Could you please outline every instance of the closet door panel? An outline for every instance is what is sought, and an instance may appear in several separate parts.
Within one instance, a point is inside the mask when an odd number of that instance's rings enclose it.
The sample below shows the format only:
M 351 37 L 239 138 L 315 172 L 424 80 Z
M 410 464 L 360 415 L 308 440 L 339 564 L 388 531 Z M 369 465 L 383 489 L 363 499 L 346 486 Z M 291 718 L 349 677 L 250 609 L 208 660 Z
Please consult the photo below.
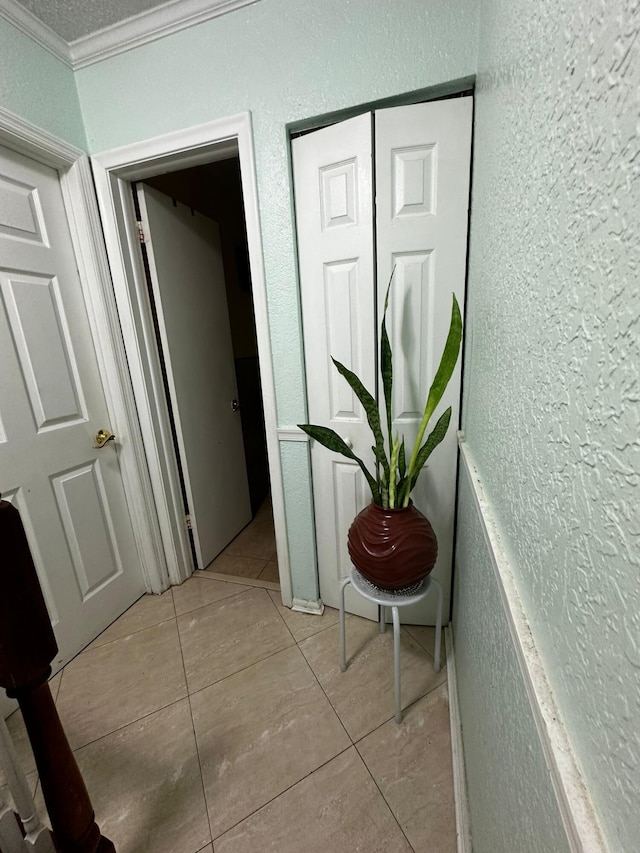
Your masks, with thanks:
M 394 430 L 405 434 L 408 454 L 416 436 L 430 384 L 437 369 L 448 331 L 453 292 L 464 310 L 472 116 L 472 97 L 465 97 L 376 111 L 375 118 L 376 232 L 378 295 L 378 311 L 382 312 L 386 284 L 395 268 L 388 318 L 388 326 L 394 358 Z M 457 428 L 459 423 L 461 359 L 431 424 L 431 428 L 449 404 L 452 408 L 451 426 L 445 439 L 431 457 L 413 493 L 414 503 L 429 517 L 438 538 L 439 552 L 434 574 L 443 585 L 445 593 L 445 614 L 448 610 L 452 563 L 457 465 Z M 433 624 L 435 620 L 435 601 L 427 601 L 425 610 L 405 614 L 406 622 Z

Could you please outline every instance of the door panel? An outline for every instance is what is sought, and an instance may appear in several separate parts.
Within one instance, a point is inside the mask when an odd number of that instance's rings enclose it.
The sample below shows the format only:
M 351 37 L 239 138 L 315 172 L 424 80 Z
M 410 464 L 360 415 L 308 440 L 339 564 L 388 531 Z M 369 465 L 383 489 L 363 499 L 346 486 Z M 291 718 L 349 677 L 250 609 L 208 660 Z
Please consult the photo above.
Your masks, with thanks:
M 372 138 L 371 115 L 364 115 L 293 140 L 293 160 L 308 398 L 308 421 L 332 427 L 372 469 L 373 462 L 369 429 L 361 404 L 331 362 L 331 355 L 354 370 L 371 392 L 375 394 L 375 300 L 373 287 Z M 346 534 L 352 519 L 370 500 L 369 489 L 357 464 L 312 442 L 311 450 L 320 590 L 323 602 L 337 608 L 339 581 L 348 575 L 351 566 L 346 549 Z M 375 606 L 347 589 L 347 603 L 351 611 L 375 619 Z
M 0 428 L 0 492 L 20 510 L 60 650 L 53 665 L 56 670 L 94 638 L 144 592 L 142 573 L 124 492 L 115 442 L 101 450 L 94 449 L 96 431 L 110 424 L 58 178 L 56 171 L 0 146 Z
M 428 391 L 445 344 L 454 291 L 460 306 L 464 307 L 472 118 L 472 97 L 465 97 L 376 111 L 376 183 L 377 193 L 376 226 L 378 281 L 378 311 L 383 312 L 384 286 L 395 266 L 393 294 L 390 304 L 389 333 L 394 356 L 394 430 L 404 433 L 409 453 L 420 423 Z M 459 422 L 461 358 L 430 426 L 450 404 L 452 408 L 451 424 L 445 438 L 426 465 L 411 498 L 430 520 L 438 539 L 438 557 L 433 575 L 443 584 L 444 612 L 448 613 L 453 549 L 457 462 L 457 427 Z M 436 601 L 431 599 L 402 613 L 404 622 L 434 624 Z
M 394 429 L 405 434 L 408 453 L 413 445 L 428 392 L 448 330 L 452 291 L 464 306 L 472 102 L 471 97 L 378 111 L 375 115 L 375 218 L 372 206 L 370 113 L 295 139 L 292 144 L 309 416 L 310 422 L 333 427 L 373 469 L 370 431 L 357 401 L 330 361 L 332 354 L 354 371 L 373 394 L 377 396 L 377 335 L 387 283 L 396 268 L 387 324 L 394 353 Z M 323 602 L 337 607 L 339 582 L 350 570 L 345 537 L 353 517 L 371 498 L 358 466 L 312 443 L 311 452 L 320 586 Z M 455 427 L 459 419 L 460 371 L 459 364 L 439 410 L 452 406 L 452 428 L 413 492 L 413 500 L 430 517 L 440 544 L 435 573 L 445 590 L 445 610 L 448 606 L 452 558 L 457 456 Z M 421 624 L 435 623 L 435 601 L 426 601 L 418 610 L 402 611 L 403 621 Z M 350 610 L 374 618 L 376 613 L 357 598 L 346 601 Z
M 218 224 L 211 219 L 190 209 L 151 187 L 139 183 L 137 191 L 145 232 L 145 242 L 172 407 L 199 568 L 205 568 L 251 519 L 251 512 L 240 413 L 232 404 L 238 396 Z

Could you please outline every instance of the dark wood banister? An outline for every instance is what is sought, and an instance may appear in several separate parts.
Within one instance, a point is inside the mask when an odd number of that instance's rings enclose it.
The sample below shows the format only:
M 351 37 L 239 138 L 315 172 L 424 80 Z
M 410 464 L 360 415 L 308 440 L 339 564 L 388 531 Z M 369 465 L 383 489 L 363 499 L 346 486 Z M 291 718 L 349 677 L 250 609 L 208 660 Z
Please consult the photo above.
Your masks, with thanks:
M 8 502 L 0 500 L 0 686 L 5 688 L 8 696 L 18 700 L 32 748 L 53 832 L 54 843 L 59 853 L 115 853 L 115 847 L 109 839 L 101 835 L 85 785 L 62 726 L 49 687 L 50 665 L 58 650 L 24 529 L 17 509 Z

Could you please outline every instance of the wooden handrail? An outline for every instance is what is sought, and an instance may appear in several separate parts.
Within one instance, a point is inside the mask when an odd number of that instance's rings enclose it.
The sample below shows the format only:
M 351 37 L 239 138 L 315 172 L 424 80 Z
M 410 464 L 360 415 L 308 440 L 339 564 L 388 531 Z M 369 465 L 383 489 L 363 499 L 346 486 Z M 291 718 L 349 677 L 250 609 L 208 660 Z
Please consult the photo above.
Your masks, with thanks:
M 57 849 L 61 853 L 116 853 L 112 842 L 101 835 L 85 785 L 60 721 L 49 687 L 50 665 L 57 652 L 57 646 L 25 533 L 18 510 L 10 503 L 0 500 L 0 687 L 5 687 L 8 696 L 18 700 L 35 759 Z

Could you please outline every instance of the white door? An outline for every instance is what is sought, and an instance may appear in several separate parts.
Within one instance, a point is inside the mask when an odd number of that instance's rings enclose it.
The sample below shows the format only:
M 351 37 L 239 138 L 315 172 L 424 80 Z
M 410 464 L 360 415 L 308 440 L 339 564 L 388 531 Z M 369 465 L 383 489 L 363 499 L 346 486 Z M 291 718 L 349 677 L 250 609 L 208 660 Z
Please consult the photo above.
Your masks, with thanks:
M 331 371 L 331 381 L 348 387 L 329 362 L 332 354 L 356 372 L 374 395 L 378 396 L 371 372 L 376 370 L 376 355 L 370 355 L 365 377 L 351 354 L 364 351 L 375 354 L 384 293 L 392 270 L 396 267 L 388 323 L 394 358 L 394 428 L 404 433 L 410 449 L 448 331 L 453 291 L 464 306 L 472 109 L 472 99 L 467 97 L 377 111 L 375 115 L 375 212 L 371 235 L 360 245 L 353 223 L 343 218 L 339 227 L 373 257 L 372 243 L 375 232 L 375 272 L 361 285 L 366 296 L 351 309 L 360 322 L 348 324 L 317 312 L 319 303 L 328 303 L 326 261 L 316 249 L 327 241 L 327 220 L 321 212 L 327 203 L 324 176 L 333 156 L 335 143 L 344 128 L 345 139 L 352 122 L 370 118 L 366 115 L 294 140 L 293 155 L 306 364 L 310 422 L 331 426 L 344 437 L 347 427 L 353 431 L 353 451 L 370 460 L 372 439 L 364 421 L 362 433 L 354 433 L 350 423 L 332 421 L 331 399 L 317 377 L 322 370 Z M 351 495 L 355 493 L 363 505 L 371 496 L 357 467 L 348 488 L 344 477 L 339 476 L 348 461 L 317 445 L 311 451 L 317 536 L 331 541 L 336 557 L 317 542 L 322 601 L 336 607 L 339 581 L 351 568 L 346 548 L 346 532 L 359 503 Z M 459 420 L 460 362 L 438 411 L 452 405 L 452 425 L 444 442 L 435 452 L 412 495 L 415 504 L 430 518 L 438 538 L 439 552 L 434 574 L 442 583 L 448 612 L 453 546 L 457 452 L 455 428 Z M 404 622 L 434 624 L 435 600 L 428 600 L 419 610 L 403 611 Z M 348 251 L 331 259 L 333 264 L 348 263 L 357 251 L 341 236 Z M 372 320 L 368 301 L 377 301 L 376 321 Z M 354 147 L 350 155 L 340 154 L 340 161 L 358 156 Z M 335 350 L 335 336 L 340 338 L 340 350 Z
M 218 223 L 149 187 L 138 183 L 137 190 L 157 316 L 197 558 L 198 568 L 205 568 L 251 519 L 251 512 L 240 414 L 237 403 L 237 389 Z
M 142 573 L 120 474 L 117 440 L 95 450 L 95 434 L 100 428 L 116 429 L 109 420 L 57 173 L 52 169 L 0 146 L 0 493 L 20 510 L 59 647 L 54 672 L 96 636 L 144 592 Z
M 372 170 L 372 117 L 369 113 L 293 140 L 293 162 L 303 319 L 309 422 L 333 428 L 373 470 L 370 432 L 362 405 L 330 361 L 332 356 L 353 370 L 375 397 L 376 367 Z M 357 464 L 312 442 L 311 450 L 317 550 L 321 598 L 327 604 L 337 608 L 339 581 L 349 573 L 351 563 L 346 548 L 347 531 L 354 517 L 370 500 L 369 488 Z M 347 605 L 351 611 L 375 619 L 375 607 L 347 588 Z

